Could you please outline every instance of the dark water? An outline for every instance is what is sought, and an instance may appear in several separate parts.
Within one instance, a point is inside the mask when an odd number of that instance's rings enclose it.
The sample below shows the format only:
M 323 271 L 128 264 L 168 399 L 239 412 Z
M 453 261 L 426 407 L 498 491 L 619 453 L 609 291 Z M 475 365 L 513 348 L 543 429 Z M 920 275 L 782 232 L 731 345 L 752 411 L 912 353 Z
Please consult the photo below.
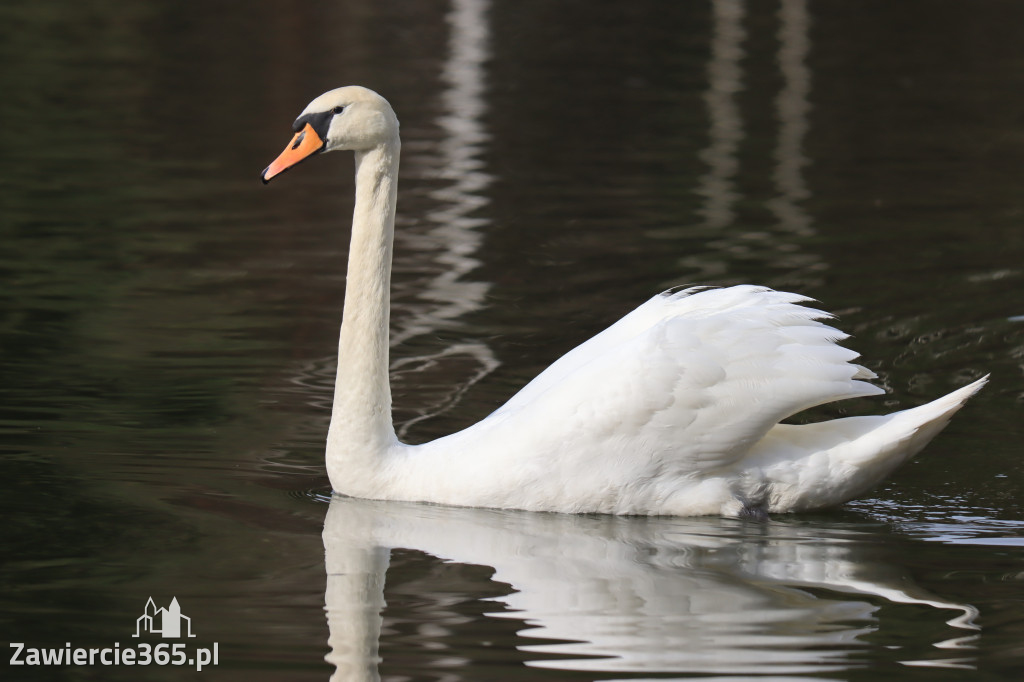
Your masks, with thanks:
M 149 596 L 161 608 L 176 597 L 193 628 L 189 649 L 219 647 L 217 666 L 10 666 L 5 658 L 3 680 L 167 679 L 280 680 L 553 680 L 731 677 L 735 679 L 1015 679 L 1024 663 L 1024 45 L 1024 4 L 1007 1 L 593 3 L 485 0 L 201 3 L 33 0 L 0 7 L 0 508 L 0 624 L 5 642 L 40 648 L 131 647 L 162 640 L 131 637 Z M 548 363 L 649 296 L 673 284 L 753 282 L 802 291 L 832 310 L 890 394 L 826 408 L 823 416 L 909 408 L 990 371 L 993 380 L 925 452 L 873 495 L 834 513 L 747 523 L 729 520 L 572 517 L 329 500 L 323 458 L 351 201 L 351 160 L 340 154 L 318 159 L 266 189 L 256 175 L 287 141 L 291 120 L 314 95 L 347 82 L 369 85 L 389 98 L 402 120 L 403 152 L 393 318 L 396 420 L 408 440 L 423 441 L 481 419 Z

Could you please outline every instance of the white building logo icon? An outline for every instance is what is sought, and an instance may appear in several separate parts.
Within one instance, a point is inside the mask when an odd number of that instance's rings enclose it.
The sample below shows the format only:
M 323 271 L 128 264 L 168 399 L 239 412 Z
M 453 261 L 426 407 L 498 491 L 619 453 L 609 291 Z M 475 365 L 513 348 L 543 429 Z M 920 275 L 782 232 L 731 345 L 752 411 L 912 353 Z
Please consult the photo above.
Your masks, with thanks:
M 181 614 L 181 610 L 176 597 L 172 598 L 170 605 L 166 608 L 157 609 L 151 596 L 147 601 L 143 615 L 138 618 L 136 632 L 132 637 L 138 637 L 143 633 L 161 634 L 163 638 L 195 637 L 191 630 L 191 619 Z M 184 621 L 186 635 L 182 635 L 182 621 Z

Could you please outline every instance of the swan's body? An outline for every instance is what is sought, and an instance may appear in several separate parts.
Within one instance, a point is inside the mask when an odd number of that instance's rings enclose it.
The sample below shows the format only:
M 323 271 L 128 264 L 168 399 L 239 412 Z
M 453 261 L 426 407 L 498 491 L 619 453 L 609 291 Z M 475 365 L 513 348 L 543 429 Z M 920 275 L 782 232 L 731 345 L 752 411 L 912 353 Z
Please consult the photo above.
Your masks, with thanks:
M 836 506 L 866 491 L 921 449 L 986 381 L 985 377 L 927 405 L 885 416 L 855 417 L 797 426 L 778 422 L 809 407 L 837 400 L 884 393 L 866 380 L 875 375 L 852 362 L 858 354 L 836 344 L 847 336 L 820 321 L 829 315 L 801 305 L 805 297 L 752 286 L 670 292 L 656 296 L 552 365 L 493 414 L 465 430 L 420 446 L 399 443 L 392 425 L 388 369 L 389 295 L 399 149 L 398 122 L 385 99 L 364 88 L 347 86 L 316 98 L 296 121 L 294 142 L 264 173 L 264 182 L 315 152 L 347 149 L 356 152 L 356 197 L 334 403 L 325 459 L 333 490 L 356 497 L 545 511 L 691 515 L 801 511 Z

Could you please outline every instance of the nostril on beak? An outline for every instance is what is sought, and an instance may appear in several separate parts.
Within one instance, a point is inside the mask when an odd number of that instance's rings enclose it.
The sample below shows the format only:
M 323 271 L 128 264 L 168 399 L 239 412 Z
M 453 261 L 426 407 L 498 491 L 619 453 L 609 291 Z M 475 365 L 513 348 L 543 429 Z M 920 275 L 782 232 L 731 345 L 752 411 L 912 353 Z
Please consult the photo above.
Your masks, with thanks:
M 291 147 L 292 151 L 296 149 L 300 146 L 303 141 L 305 137 L 305 131 L 303 130 L 296 136 Z

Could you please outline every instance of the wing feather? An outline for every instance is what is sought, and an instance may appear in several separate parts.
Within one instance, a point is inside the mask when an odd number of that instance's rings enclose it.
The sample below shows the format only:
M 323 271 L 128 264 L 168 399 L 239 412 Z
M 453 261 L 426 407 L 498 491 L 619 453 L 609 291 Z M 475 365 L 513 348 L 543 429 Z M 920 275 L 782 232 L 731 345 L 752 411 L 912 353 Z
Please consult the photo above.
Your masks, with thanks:
M 669 467 L 677 476 L 709 471 L 736 462 L 779 421 L 813 406 L 837 400 L 882 393 L 882 389 L 861 380 L 875 375 L 852 362 L 859 354 L 836 344 L 848 336 L 822 322 L 831 316 L 805 305 L 806 297 L 753 286 L 738 286 L 730 288 L 671 292 L 656 296 L 552 365 L 493 414 L 498 418 L 526 410 L 537 434 L 587 443 L 585 450 L 610 457 L 644 459 L 662 475 Z

